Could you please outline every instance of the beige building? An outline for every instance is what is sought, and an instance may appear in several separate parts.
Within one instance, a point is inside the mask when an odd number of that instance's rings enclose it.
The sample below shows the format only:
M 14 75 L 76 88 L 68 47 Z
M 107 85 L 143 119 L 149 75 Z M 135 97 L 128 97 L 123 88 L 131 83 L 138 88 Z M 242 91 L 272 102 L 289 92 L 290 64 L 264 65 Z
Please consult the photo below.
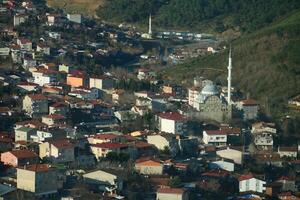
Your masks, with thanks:
M 157 149 L 162 150 L 163 150 L 166 148 L 168 148 L 170 151 L 172 156 L 174 156 L 178 153 L 179 149 L 178 140 L 176 139 L 176 135 L 172 134 L 158 134 L 154 135 L 148 135 L 147 138 L 147 142 L 150 144 L 154 145 Z
M 180 188 L 159 188 L 157 191 L 157 200 L 187 200 L 189 199 L 188 194 L 184 189 Z
M 59 188 L 58 187 L 58 180 L 56 171 L 52 168 L 51 168 L 46 164 L 36 164 L 32 165 L 29 165 L 23 168 L 18 168 L 17 171 L 17 188 L 23 190 L 31 192 L 38 196 L 42 198 L 44 197 L 48 197 L 56 193 Z
M 91 152 L 93 153 L 97 160 L 100 160 L 98 159 L 106 157 L 108 153 L 112 152 L 121 153 L 129 153 L 129 148 L 127 144 L 117 143 L 113 143 L 107 142 L 109 143 L 105 143 L 95 144 L 91 145 Z
M 28 115 L 32 117 L 48 114 L 48 102 L 47 98 L 43 95 L 39 94 L 28 94 L 30 95 L 26 95 L 23 100 L 23 109 Z
M 234 161 L 234 163 L 238 164 L 242 164 L 243 162 L 243 152 L 239 150 L 234 149 L 229 147 L 226 147 L 228 148 L 218 150 L 216 151 L 217 155 L 221 157 L 221 158 L 230 159 Z
M 113 88 L 114 83 L 113 79 L 109 78 L 111 77 L 103 76 L 100 76 L 96 77 L 91 77 L 89 80 L 89 87 L 92 88 L 97 88 L 103 90 L 109 90 Z
M 136 160 L 135 164 L 135 168 L 140 174 L 153 175 L 162 175 L 163 173 L 163 165 L 159 160 L 148 158 L 142 158 L 137 160 Z
M 48 158 L 54 162 L 61 163 L 73 162 L 75 159 L 74 151 L 74 147 L 72 143 L 70 143 L 67 139 L 64 139 L 60 140 L 45 142 L 39 145 L 39 154 L 40 158 L 44 158 L 46 157 Z

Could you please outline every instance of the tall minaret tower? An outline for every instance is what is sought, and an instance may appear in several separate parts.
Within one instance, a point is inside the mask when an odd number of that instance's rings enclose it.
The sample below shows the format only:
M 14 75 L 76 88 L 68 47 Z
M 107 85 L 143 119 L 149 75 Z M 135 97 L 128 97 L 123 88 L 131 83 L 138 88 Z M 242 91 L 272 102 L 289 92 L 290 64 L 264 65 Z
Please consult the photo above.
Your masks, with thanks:
M 228 68 L 228 76 L 227 81 L 228 79 L 228 88 L 227 86 L 228 94 L 228 104 L 231 104 L 231 81 L 232 77 L 231 76 L 232 64 L 231 49 L 231 44 L 230 47 L 229 53 Z
M 150 12 L 149 19 L 149 28 L 148 33 L 151 37 L 152 33 L 152 21 L 151 17 L 152 19 L 151 14 Z

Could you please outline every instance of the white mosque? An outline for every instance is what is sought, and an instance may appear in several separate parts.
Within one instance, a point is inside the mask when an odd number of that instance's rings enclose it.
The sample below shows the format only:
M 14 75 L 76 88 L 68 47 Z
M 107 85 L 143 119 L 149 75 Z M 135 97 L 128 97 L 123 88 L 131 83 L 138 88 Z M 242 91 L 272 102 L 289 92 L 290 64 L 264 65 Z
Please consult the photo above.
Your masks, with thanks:
M 225 122 L 229 121 L 232 117 L 231 90 L 228 90 L 227 97 L 222 96 L 218 88 L 212 81 L 208 80 L 199 80 L 195 79 L 194 82 L 194 87 L 189 89 L 189 105 L 198 111 L 191 114 L 202 120 L 211 120 L 219 122 Z M 228 83 L 227 87 L 231 89 L 231 74 L 232 66 L 231 49 L 229 54 L 228 75 Z

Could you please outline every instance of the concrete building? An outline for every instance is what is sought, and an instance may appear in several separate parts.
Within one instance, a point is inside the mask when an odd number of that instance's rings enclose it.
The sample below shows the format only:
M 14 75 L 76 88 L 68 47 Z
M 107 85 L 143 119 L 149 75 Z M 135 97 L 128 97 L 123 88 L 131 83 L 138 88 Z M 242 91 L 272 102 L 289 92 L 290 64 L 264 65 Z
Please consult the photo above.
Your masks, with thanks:
M 203 131 L 203 139 L 202 139 L 204 144 L 212 144 L 216 146 L 225 146 L 227 143 L 227 135 L 226 131 L 222 130 L 207 130 Z
M 66 124 L 66 117 L 60 114 L 52 114 L 48 115 L 42 116 L 42 123 L 44 123 L 48 125 L 49 127 L 54 126 L 58 126 Z
M 45 142 L 39 145 L 39 154 L 40 158 L 48 158 L 52 161 L 56 163 L 67 163 L 74 162 L 75 158 L 74 149 L 74 145 L 71 143 L 66 139 L 61 139 L 59 140 L 54 140 L 47 142 Z
M 250 173 L 250 174 L 240 176 L 238 180 L 239 180 L 239 192 L 245 192 L 250 191 L 254 192 L 263 193 L 266 189 L 265 185 L 266 183 L 266 182 L 260 179 L 256 178 L 255 177 L 254 175 Z
M 181 188 L 159 188 L 157 191 L 157 200 L 187 200 L 189 199 L 187 191 Z
M 17 43 L 21 48 L 21 50 L 30 51 L 32 51 L 32 42 L 30 40 L 23 38 L 19 38 L 17 39 Z
M 114 80 L 109 77 L 105 76 L 93 76 L 95 77 L 90 77 L 89 82 L 89 87 L 92 88 L 97 88 L 103 90 L 109 90 L 113 89 L 114 84 Z
M 84 174 L 83 177 L 84 182 L 89 184 L 97 186 L 100 190 L 108 192 L 112 191 L 114 193 L 117 191 L 121 191 L 123 188 L 123 178 L 116 172 L 112 170 L 98 170 L 96 171 Z
M 92 153 L 96 158 L 98 160 L 101 158 L 105 158 L 108 154 L 108 153 L 112 152 L 119 153 L 128 153 L 129 155 L 129 148 L 127 144 L 117 143 L 113 143 L 108 142 L 108 143 L 93 144 L 90 148 Z
M 210 163 L 209 162 L 209 167 L 212 169 L 221 169 L 231 172 L 235 171 L 234 170 L 234 163 L 222 160 L 218 160 L 220 161 L 214 161 Z
M 82 23 L 82 15 L 80 14 L 67 14 L 67 19 L 72 22 L 77 23 Z
M 234 163 L 241 165 L 243 162 L 243 152 L 239 150 L 234 149 L 231 147 L 225 147 L 227 148 L 222 148 L 216 151 L 216 154 L 220 157 L 225 159 L 229 159 L 234 161 Z
M 46 114 L 48 114 L 48 100 L 44 95 L 38 94 L 28 94 L 30 95 L 26 95 L 23 100 L 23 109 L 26 113 L 27 114 L 32 117 L 39 116 Z
M 57 73 L 51 70 L 43 69 L 42 69 L 32 72 L 33 80 L 33 82 L 41 86 L 43 86 L 47 84 L 55 83 L 57 80 L 56 75 L 57 77 Z
M 22 166 L 30 164 L 35 164 L 39 162 L 39 159 L 37 154 L 32 151 L 25 149 L 23 150 L 16 150 L 5 152 L 1 154 L 1 163 L 2 161 L 5 165 L 9 165 L 15 167 Z
M 20 141 L 29 141 L 31 140 L 31 136 L 36 134 L 36 130 L 37 131 L 35 128 L 25 127 L 22 127 L 15 129 L 15 142 Z
M 76 75 L 68 75 L 67 78 L 67 84 L 71 86 L 72 87 L 84 87 L 86 84 L 86 80 L 84 75 L 82 74 L 78 74 Z
M 259 105 L 255 100 L 249 99 L 247 99 L 240 102 L 237 107 L 241 110 L 242 110 L 242 116 L 244 120 L 253 120 L 257 118 L 258 117 Z
M 50 167 L 46 164 L 33 164 L 35 165 L 30 165 L 26 166 L 23 168 L 17 168 L 17 188 L 21 190 L 23 190 L 34 193 L 37 197 L 41 198 L 50 197 L 56 193 L 59 188 L 57 187 L 59 186 L 58 181 L 58 177 L 55 169 Z
M 25 22 L 28 18 L 28 16 L 23 14 L 16 14 L 14 15 L 13 24 L 15 26 L 17 26 Z
M 135 168 L 140 174 L 151 175 L 162 175 L 163 173 L 163 165 L 161 161 L 156 159 L 150 158 L 141 158 L 137 160 L 136 160 L 135 164 Z
M 176 156 L 176 155 L 179 151 L 179 149 L 178 140 L 177 140 L 175 135 L 173 134 L 158 134 L 154 135 L 148 135 L 147 138 L 147 142 L 150 144 L 154 145 L 157 149 L 161 150 L 165 150 L 166 148 L 170 150 L 171 156 Z
M 186 121 L 185 116 L 177 112 L 163 112 L 165 113 L 161 113 L 157 114 L 158 127 L 159 131 L 168 133 L 184 135 L 186 131 Z
M 48 45 L 41 43 L 37 44 L 36 52 L 37 50 L 37 52 L 41 52 L 46 55 L 50 55 L 50 47 Z

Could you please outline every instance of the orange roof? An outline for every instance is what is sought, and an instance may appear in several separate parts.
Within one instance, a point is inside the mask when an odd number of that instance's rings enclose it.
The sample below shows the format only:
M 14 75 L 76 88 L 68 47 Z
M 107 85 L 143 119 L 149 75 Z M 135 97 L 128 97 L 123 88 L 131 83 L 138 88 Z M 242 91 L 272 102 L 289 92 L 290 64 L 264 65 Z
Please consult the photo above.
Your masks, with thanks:
M 159 188 L 157 191 L 157 193 L 161 193 L 174 194 L 182 194 L 186 191 L 184 189 L 180 188 Z
M 156 159 L 151 158 L 147 157 L 149 158 L 145 157 L 147 158 L 141 158 L 137 160 L 136 160 L 135 164 L 139 165 L 148 166 L 162 166 L 161 161 Z
M 164 113 L 160 113 L 157 115 L 161 118 L 172 120 L 176 121 L 180 121 L 184 119 L 184 115 L 181 114 L 177 112 L 162 112 Z
M 248 173 L 250 174 L 242 175 L 237 179 L 240 181 L 247 180 L 255 177 L 253 175 L 252 173 Z
M 18 150 L 10 151 L 11 155 L 12 154 L 19 159 L 22 158 L 31 158 L 38 157 L 38 155 L 32 151 L 25 149 L 23 150 Z

